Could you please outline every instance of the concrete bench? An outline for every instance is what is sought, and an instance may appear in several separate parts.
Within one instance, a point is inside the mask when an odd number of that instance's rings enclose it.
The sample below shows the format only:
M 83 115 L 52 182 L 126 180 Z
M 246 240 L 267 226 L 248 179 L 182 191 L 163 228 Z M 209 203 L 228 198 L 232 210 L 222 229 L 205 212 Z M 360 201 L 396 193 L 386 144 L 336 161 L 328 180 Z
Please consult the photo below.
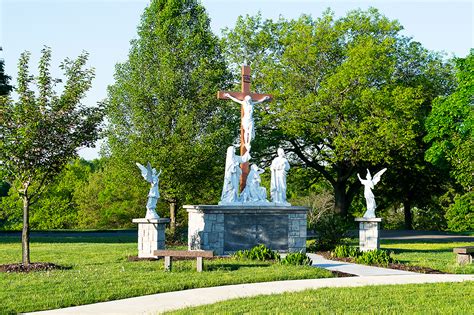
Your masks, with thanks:
M 454 247 L 453 252 L 457 254 L 457 262 L 460 264 L 468 264 L 473 262 L 474 250 L 474 246 L 467 246 L 465 247 L 461 247 L 455 248 Z
M 160 257 L 164 257 L 164 267 L 165 271 L 171 271 L 172 267 L 172 257 L 181 257 L 179 258 L 195 257 L 197 260 L 197 271 L 202 273 L 203 269 L 203 257 L 209 258 L 214 257 L 213 251 L 207 251 L 195 250 L 191 251 L 183 250 L 155 250 L 153 255 Z

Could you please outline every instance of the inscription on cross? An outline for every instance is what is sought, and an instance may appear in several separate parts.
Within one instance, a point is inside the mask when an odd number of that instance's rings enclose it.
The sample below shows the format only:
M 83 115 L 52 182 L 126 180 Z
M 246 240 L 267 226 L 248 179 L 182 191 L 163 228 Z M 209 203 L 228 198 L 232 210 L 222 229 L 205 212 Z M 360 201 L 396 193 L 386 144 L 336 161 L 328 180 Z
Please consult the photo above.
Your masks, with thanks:
M 266 94 L 250 93 L 250 86 L 251 82 L 250 75 L 250 67 L 243 64 L 241 74 L 241 92 L 222 91 L 218 91 L 217 96 L 218 99 L 226 100 L 230 99 L 241 104 L 241 121 L 240 144 L 240 155 L 243 156 L 247 151 L 245 144 L 249 145 L 255 134 L 253 123 L 253 105 L 272 99 L 271 94 Z M 246 180 L 249 172 L 249 161 L 241 164 L 242 173 L 240 179 L 240 192 L 244 189 L 246 184 Z

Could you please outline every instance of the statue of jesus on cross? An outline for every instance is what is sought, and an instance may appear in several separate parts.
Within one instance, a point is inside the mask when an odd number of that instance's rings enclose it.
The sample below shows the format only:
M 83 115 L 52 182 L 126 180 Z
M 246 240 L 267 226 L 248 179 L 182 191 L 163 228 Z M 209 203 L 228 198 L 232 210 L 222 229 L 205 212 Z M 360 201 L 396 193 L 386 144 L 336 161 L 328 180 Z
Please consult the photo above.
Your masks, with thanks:
M 236 92 L 220 91 L 216 94 L 218 99 L 230 99 L 237 103 L 241 104 L 241 124 L 240 147 L 240 153 L 242 157 L 247 151 L 247 146 L 250 151 L 250 142 L 255 138 L 255 129 L 253 115 L 253 106 L 260 103 L 271 100 L 272 96 L 268 94 L 259 94 L 250 92 L 250 67 L 243 64 L 242 69 L 241 92 Z M 249 171 L 249 162 L 241 163 L 242 174 L 240 180 L 240 190 L 243 191 Z
M 270 96 L 265 96 L 260 100 L 256 101 L 252 101 L 252 96 L 248 95 L 244 97 L 244 100 L 240 100 L 227 93 L 223 95 L 236 102 L 242 105 L 243 115 L 241 123 L 243 131 L 243 136 L 244 144 L 247 144 L 249 148 L 251 142 L 255 136 L 255 131 L 253 115 L 253 105 L 258 104 L 270 99 Z

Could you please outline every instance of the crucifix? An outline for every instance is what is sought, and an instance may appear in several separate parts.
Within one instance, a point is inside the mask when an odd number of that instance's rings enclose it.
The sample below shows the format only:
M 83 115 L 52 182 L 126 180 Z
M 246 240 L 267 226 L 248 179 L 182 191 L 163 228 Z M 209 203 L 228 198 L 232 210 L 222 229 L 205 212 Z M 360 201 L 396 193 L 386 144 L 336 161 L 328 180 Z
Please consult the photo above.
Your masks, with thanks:
M 250 145 L 250 142 L 254 136 L 255 132 L 254 131 L 252 114 L 253 112 L 253 105 L 272 99 L 271 94 L 259 94 L 250 92 L 250 85 L 251 81 L 250 76 L 250 67 L 243 64 L 241 74 L 241 92 L 218 91 L 217 98 L 225 100 L 230 99 L 241 104 L 241 110 L 240 155 L 243 156 L 247 151 L 245 144 Z M 249 172 L 249 161 L 241 164 L 242 173 L 240 179 L 240 192 L 244 189 L 246 184 L 246 180 Z

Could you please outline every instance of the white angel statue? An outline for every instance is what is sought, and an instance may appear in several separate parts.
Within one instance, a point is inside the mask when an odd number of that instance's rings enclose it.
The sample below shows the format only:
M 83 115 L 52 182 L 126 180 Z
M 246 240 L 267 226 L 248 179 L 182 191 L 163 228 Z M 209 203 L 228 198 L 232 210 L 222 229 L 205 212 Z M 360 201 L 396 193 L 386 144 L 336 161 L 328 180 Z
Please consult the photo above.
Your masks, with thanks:
M 146 167 L 145 167 L 139 163 L 135 164 L 140 168 L 142 176 L 145 180 L 151 184 L 151 187 L 149 191 L 147 204 L 146 206 L 147 210 L 145 218 L 148 219 L 156 219 L 160 217 L 156 212 L 156 208 L 157 202 L 160 196 L 158 186 L 159 182 L 159 178 L 161 171 L 157 173 L 156 169 L 151 167 L 150 163 L 148 162 Z
M 365 218 L 375 218 L 375 210 L 376 208 L 375 197 L 371 189 L 373 189 L 375 185 L 379 182 L 382 175 L 387 169 L 387 168 L 382 169 L 382 170 L 375 174 L 372 179 L 369 169 L 367 169 L 367 175 L 365 180 L 361 178 L 359 174 L 357 174 L 360 181 L 364 186 L 364 196 L 366 200 L 367 210 L 363 216 Z

